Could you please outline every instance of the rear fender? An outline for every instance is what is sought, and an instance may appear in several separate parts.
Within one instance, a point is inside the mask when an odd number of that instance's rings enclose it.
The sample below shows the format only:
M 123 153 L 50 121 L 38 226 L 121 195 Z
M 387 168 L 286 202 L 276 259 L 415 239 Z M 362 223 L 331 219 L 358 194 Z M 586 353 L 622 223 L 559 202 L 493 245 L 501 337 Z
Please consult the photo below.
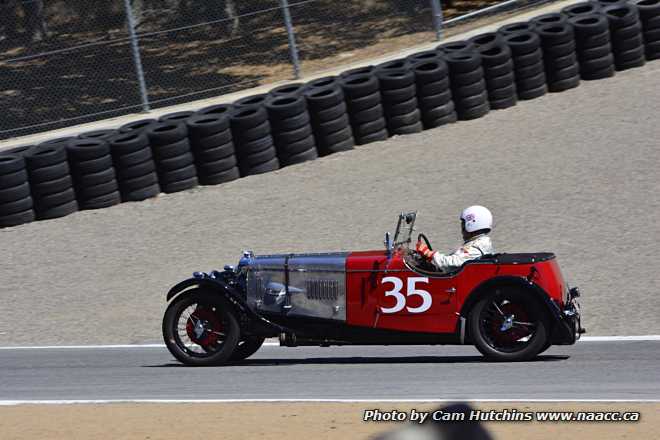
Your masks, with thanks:
M 266 319 L 253 311 L 248 305 L 238 291 L 221 280 L 212 278 L 193 278 L 195 277 L 184 280 L 172 287 L 168 292 L 166 297 L 168 301 L 181 295 L 192 288 L 199 288 L 217 293 L 226 299 L 234 308 L 238 315 L 242 327 L 254 327 L 268 333 L 280 333 L 285 331 L 286 329 Z
M 488 280 L 482 283 L 472 290 L 463 304 L 459 316 L 464 319 L 459 319 L 459 326 L 461 322 L 465 323 L 469 316 L 470 312 L 476 303 L 494 290 L 501 287 L 508 286 L 516 286 L 528 292 L 536 298 L 543 308 L 550 319 L 552 327 L 555 328 L 557 324 L 563 321 L 561 311 L 558 306 L 554 303 L 546 292 L 541 287 L 534 283 L 528 281 L 526 278 L 513 276 L 500 276 Z M 457 328 L 458 333 L 461 328 Z

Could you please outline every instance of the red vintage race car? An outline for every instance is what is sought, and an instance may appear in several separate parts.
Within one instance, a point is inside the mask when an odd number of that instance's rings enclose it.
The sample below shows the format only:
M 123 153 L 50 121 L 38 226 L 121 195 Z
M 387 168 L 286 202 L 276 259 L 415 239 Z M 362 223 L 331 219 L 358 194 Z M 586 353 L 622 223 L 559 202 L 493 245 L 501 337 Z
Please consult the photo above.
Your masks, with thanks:
M 246 250 L 237 267 L 225 266 L 224 271 L 194 272 L 193 277 L 174 286 L 167 294 L 168 306 L 163 319 L 163 334 L 168 349 L 181 362 L 191 365 L 216 365 L 240 361 L 255 353 L 268 337 L 279 337 L 281 346 L 317 345 L 398 345 L 473 344 L 488 360 L 517 361 L 531 359 L 554 344 L 563 345 L 575 343 L 581 333 L 577 288 L 568 288 L 553 253 L 520 253 L 487 255 L 467 263 L 453 273 L 439 273 L 411 247 L 416 212 L 400 214 L 394 238 L 385 234 L 385 250 L 307 254 L 256 255 Z

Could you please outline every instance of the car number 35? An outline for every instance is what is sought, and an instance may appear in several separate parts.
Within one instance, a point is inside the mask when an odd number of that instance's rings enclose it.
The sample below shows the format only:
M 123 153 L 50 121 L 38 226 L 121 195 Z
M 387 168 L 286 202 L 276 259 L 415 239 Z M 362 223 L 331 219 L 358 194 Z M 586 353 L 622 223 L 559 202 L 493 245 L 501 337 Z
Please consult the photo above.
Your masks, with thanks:
M 428 277 L 411 277 L 407 278 L 406 292 L 404 294 L 402 291 L 404 284 L 403 280 L 397 277 L 383 277 L 382 284 L 391 283 L 393 288 L 385 292 L 385 297 L 394 297 L 396 301 L 393 307 L 381 307 L 381 313 L 386 314 L 390 314 L 397 313 L 405 309 L 410 313 L 423 313 L 430 309 L 432 302 L 432 296 L 428 291 L 420 289 L 416 287 L 416 283 L 429 283 Z M 407 306 L 408 297 L 417 296 L 421 297 L 422 301 L 421 305 L 414 307 Z

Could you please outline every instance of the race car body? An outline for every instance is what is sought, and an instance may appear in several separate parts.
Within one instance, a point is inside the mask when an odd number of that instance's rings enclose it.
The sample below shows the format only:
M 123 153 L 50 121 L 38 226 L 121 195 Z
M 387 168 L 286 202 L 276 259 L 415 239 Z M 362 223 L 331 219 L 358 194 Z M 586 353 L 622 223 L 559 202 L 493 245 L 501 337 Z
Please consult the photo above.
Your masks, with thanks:
M 578 339 L 581 331 L 577 289 L 568 289 L 553 253 L 489 254 L 467 263 L 453 273 L 439 273 L 410 247 L 416 213 L 400 214 L 394 239 L 386 233 L 385 250 L 304 254 L 255 255 L 249 251 L 245 252 L 237 267 L 226 266 L 223 272 L 197 273 L 169 291 L 168 298 L 172 300 L 163 320 L 163 331 L 166 343 L 172 354 L 184 363 L 195 365 L 219 364 L 243 359 L 254 353 L 266 337 L 279 337 L 283 346 L 366 344 L 474 344 L 487 358 L 512 361 L 530 359 L 554 344 L 572 344 Z

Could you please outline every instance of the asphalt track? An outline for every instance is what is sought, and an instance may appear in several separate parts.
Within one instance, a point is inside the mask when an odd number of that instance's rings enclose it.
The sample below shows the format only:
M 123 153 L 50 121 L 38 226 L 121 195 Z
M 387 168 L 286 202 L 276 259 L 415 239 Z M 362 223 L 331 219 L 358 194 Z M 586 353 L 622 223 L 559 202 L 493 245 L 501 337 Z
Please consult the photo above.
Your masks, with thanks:
M 184 367 L 174 360 L 165 348 L 76 348 L 0 350 L 0 405 L 28 401 L 62 401 L 203 400 L 286 400 L 290 399 L 389 400 L 603 400 L 660 401 L 660 341 L 580 342 L 574 346 L 553 347 L 535 361 L 519 363 L 487 363 L 473 347 L 309 347 L 287 348 L 266 345 L 253 357 L 238 365 L 203 368 Z

